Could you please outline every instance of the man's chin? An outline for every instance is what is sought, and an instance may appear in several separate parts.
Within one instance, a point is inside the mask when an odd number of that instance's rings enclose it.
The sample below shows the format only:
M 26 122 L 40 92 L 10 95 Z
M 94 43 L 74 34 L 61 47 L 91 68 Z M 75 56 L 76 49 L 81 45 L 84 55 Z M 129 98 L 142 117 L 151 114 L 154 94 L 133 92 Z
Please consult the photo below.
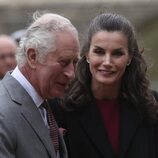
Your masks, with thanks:
M 52 98 L 56 98 L 61 97 L 64 95 L 64 90 L 60 91 L 56 91 L 56 92 L 52 94 Z

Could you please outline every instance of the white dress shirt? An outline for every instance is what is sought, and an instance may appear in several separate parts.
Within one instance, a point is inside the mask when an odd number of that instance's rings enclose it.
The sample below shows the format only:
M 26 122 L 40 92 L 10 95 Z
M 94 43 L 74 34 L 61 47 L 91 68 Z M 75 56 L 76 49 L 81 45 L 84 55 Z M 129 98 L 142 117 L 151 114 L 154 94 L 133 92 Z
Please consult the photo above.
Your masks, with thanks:
M 42 117 L 46 126 L 48 127 L 48 124 L 46 115 L 46 111 L 43 107 L 39 106 L 43 103 L 44 99 L 39 95 L 35 89 L 31 84 L 21 72 L 18 67 L 18 65 L 13 71 L 11 74 L 21 85 L 27 92 L 30 96 L 39 110 Z

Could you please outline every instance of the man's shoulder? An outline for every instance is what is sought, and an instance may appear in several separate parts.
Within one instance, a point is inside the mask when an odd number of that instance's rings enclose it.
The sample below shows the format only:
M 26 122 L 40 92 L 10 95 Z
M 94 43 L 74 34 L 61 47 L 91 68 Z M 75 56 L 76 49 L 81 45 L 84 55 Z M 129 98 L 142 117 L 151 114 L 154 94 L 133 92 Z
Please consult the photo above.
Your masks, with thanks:
M 12 109 L 14 108 L 16 104 L 12 99 L 8 92 L 4 87 L 3 84 L 2 86 L 0 82 L 0 93 L 1 91 L 0 98 L 0 112 L 1 114 L 5 114 L 6 112 L 6 114 L 13 113 Z
M 8 98 L 9 97 L 8 92 L 8 91 L 5 86 L 4 83 L 6 81 L 0 81 L 0 105 L 4 102 L 2 101 L 7 99 L 5 98 Z
M 0 114 L 7 115 L 11 115 L 15 113 L 16 108 L 15 108 L 17 105 L 15 101 L 13 101 L 14 94 L 15 96 L 18 95 L 19 92 L 15 90 L 16 89 L 12 86 L 11 85 L 12 79 L 11 75 L 9 78 L 11 77 L 11 79 L 9 80 L 10 82 L 8 82 L 8 77 L 4 77 L 3 80 L 0 81 Z

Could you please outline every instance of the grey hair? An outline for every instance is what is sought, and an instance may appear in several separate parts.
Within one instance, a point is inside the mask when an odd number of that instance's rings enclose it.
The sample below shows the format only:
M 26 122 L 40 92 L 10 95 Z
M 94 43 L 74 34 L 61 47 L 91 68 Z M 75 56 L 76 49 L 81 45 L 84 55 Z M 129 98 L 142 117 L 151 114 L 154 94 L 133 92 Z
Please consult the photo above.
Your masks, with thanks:
M 40 14 L 37 11 L 33 16 L 34 22 L 30 25 L 26 31 L 25 35 L 23 37 L 20 42 L 18 51 L 16 55 L 17 62 L 19 67 L 23 67 L 27 60 L 27 52 L 29 48 L 33 48 L 35 50 L 37 59 L 39 62 L 43 62 L 43 56 L 49 54 L 47 53 L 54 52 L 56 49 L 55 43 L 56 33 L 59 32 L 72 32 L 78 39 L 78 33 L 76 29 L 68 19 L 64 17 L 57 14 L 50 13 L 46 13 L 42 15 L 38 15 Z

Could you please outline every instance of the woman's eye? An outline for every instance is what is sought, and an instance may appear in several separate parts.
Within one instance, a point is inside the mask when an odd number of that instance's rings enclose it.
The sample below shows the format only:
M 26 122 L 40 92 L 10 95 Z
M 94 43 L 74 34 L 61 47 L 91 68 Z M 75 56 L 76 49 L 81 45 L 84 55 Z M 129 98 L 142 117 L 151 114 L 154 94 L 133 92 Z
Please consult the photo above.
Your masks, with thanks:
M 104 54 L 104 51 L 101 49 L 94 49 L 94 53 L 99 54 Z
M 120 51 L 114 51 L 113 54 L 115 56 L 120 56 L 124 55 L 124 52 Z

